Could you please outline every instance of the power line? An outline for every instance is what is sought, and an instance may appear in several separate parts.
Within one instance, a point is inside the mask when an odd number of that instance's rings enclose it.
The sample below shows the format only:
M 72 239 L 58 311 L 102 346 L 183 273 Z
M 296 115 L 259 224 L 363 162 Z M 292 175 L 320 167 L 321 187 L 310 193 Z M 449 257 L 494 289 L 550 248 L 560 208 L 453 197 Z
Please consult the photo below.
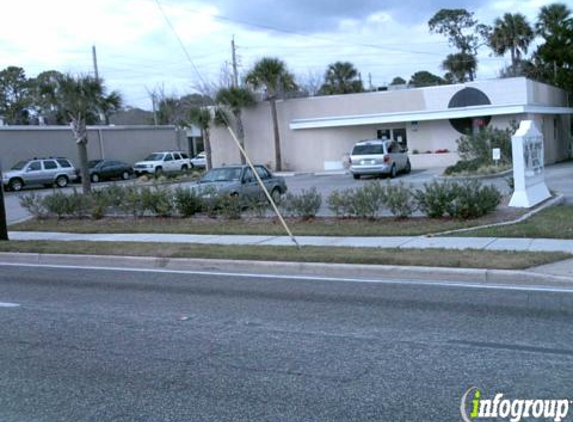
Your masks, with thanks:
M 268 30 L 275 32 L 286 33 L 299 36 L 327 41 L 332 43 L 363 47 L 414 54 L 418 54 L 437 55 L 433 52 L 421 51 L 415 51 L 392 48 L 377 44 L 357 43 L 339 40 L 332 38 L 305 33 L 279 27 L 246 21 L 232 18 L 222 15 L 206 13 L 201 10 L 173 4 L 174 3 L 164 2 L 172 7 L 177 7 L 184 10 L 203 15 L 207 15 L 216 20 L 234 23 L 249 27 L 258 28 Z

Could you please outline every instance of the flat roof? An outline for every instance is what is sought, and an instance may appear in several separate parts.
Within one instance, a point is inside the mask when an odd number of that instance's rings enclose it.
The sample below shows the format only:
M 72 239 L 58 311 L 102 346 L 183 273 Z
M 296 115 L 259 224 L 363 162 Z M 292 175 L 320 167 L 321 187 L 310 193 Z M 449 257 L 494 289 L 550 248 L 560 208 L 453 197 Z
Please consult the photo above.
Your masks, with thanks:
M 476 106 L 456 108 L 436 111 L 424 111 L 426 110 L 404 112 L 357 115 L 341 116 L 306 119 L 296 119 L 292 120 L 289 126 L 291 130 L 313 129 L 370 125 L 379 124 L 421 121 L 442 120 L 461 118 L 503 115 L 525 114 L 529 113 L 536 114 L 573 114 L 573 108 L 567 107 L 557 107 L 526 105 L 500 105 L 496 106 L 488 105 L 486 106 Z
M 172 125 L 160 125 L 156 126 L 152 125 L 106 125 L 96 126 L 88 125 L 87 130 L 176 130 L 176 127 Z M 0 125 L 0 130 L 9 131 L 55 131 L 60 130 L 71 131 L 70 125 Z

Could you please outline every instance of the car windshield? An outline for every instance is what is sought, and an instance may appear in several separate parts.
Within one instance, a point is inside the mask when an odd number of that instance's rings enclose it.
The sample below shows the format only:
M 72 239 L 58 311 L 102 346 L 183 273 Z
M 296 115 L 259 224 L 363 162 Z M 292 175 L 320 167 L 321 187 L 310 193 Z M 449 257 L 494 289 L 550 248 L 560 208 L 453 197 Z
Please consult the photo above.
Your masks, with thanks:
M 242 168 L 216 168 L 218 169 L 213 169 L 209 171 L 202 177 L 200 181 L 203 182 L 232 181 L 240 180 L 241 172 Z
M 353 150 L 351 155 L 369 155 L 384 154 L 383 144 L 364 144 L 362 145 L 356 145 Z
M 22 170 L 27 163 L 27 161 L 20 161 L 11 168 L 11 170 Z
M 164 155 L 165 154 L 159 153 L 155 153 L 151 154 L 147 157 L 146 157 L 144 161 L 160 161 L 163 159 Z
M 90 160 L 88 163 L 88 168 L 92 168 L 96 167 L 99 163 L 102 163 L 102 160 Z

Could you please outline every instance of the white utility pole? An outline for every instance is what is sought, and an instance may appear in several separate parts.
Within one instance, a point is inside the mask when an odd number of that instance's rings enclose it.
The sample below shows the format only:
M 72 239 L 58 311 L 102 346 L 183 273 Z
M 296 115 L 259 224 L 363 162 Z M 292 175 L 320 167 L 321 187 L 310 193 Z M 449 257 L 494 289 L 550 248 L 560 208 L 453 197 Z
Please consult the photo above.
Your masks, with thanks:
M 92 55 L 94 71 L 95 80 L 99 82 L 99 76 L 97 58 L 96 47 L 94 44 L 92 47 Z

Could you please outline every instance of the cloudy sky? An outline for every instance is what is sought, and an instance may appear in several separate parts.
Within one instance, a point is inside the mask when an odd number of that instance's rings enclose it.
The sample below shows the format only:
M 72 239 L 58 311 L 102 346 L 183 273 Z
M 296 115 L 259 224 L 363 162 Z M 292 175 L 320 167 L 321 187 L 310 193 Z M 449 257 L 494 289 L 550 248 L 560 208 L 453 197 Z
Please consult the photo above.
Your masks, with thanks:
M 149 92 L 160 88 L 167 94 L 183 95 L 191 92 L 203 83 L 219 83 L 231 60 L 231 38 L 235 38 L 240 73 L 245 73 L 258 58 L 269 56 L 282 58 L 301 81 L 312 81 L 322 74 L 329 64 L 339 60 L 353 62 L 361 73 L 365 85 L 381 86 L 388 84 L 396 75 L 408 79 L 415 71 L 426 70 L 441 75 L 440 63 L 452 50 L 443 36 L 429 34 L 427 22 L 441 8 L 464 8 L 475 13 L 480 23 L 491 24 L 495 18 L 507 12 L 522 12 L 533 24 L 540 7 L 553 1 L 545 0 L 355 0 L 351 2 L 338 0 L 97 0 L 6 0 L 2 6 L 2 24 L 0 28 L 0 69 L 12 65 L 23 67 L 30 78 L 42 71 L 54 69 L 64 72 L 81 73 L 93 72 L 92 45 L 96 45 L 100 77 L 104 78 L 108 87 L 122 92 L 126 104 L 151 109 Z M 478 79 L 494 78 L 509 59 L 490 56 L 488 48 L 483 48 L 479 57 Z

